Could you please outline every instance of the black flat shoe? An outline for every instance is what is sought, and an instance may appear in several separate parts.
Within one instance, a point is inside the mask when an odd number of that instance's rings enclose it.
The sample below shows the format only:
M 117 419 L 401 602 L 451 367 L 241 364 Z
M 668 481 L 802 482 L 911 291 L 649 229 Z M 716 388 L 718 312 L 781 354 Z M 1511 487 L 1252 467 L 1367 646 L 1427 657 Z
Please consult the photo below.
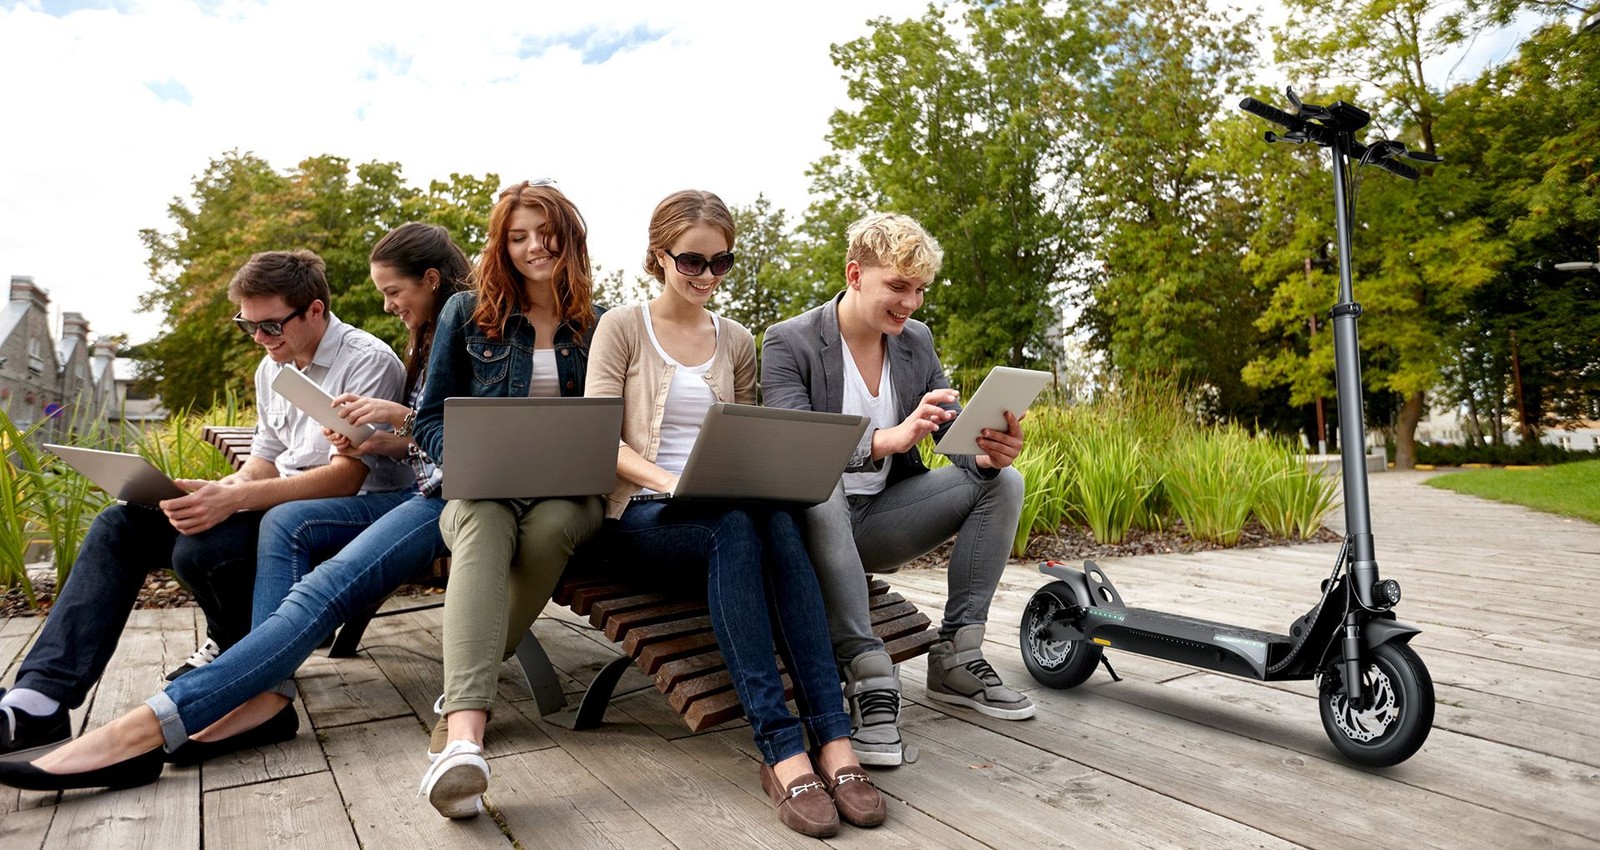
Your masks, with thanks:
M 298 733 L 299 719 L 292 702 L 270 718 L 253 728 L 217 741 L 188 741 L 166 756 L 166 762 L 179 766 L 193 766 L 216 757 L 241 750 L 277 744 L 293 739 Z
M 141 786 L 155 781 L 161 774 L 163 767 L 163 754 L 160 747 L 105 767 L 83 772 L 61 774 L 44 771 L 26 762 L 0 762 L 0 784 L 27 790 L 52 791 L 100 787 L 115 789 Z

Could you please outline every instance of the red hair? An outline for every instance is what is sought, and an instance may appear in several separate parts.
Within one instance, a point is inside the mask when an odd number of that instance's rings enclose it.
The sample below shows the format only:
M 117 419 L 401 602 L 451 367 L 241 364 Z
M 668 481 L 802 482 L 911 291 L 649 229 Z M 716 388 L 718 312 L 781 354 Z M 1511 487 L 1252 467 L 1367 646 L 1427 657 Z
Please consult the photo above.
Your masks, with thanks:
M 592 301 L 593 280 L 586 240 L 586 223 L 572 202 L 553 185 L 524 182 L 501 191 L 490 217 L 487 241 L 472 277 L 477 296 L 473 321 L 491 340 L 500 338 L 513 307 L 525 312 L 532 307 L 526 296 L 526 280 L 510 260 L 506 247 L 511 216 L 517 208 L 536 208 L 545 215 L 546 223 L 539 233 L 530 235 L 540 239 L 556 258 L 550 284 L 559 320 L 586 332 L 595 322 Z

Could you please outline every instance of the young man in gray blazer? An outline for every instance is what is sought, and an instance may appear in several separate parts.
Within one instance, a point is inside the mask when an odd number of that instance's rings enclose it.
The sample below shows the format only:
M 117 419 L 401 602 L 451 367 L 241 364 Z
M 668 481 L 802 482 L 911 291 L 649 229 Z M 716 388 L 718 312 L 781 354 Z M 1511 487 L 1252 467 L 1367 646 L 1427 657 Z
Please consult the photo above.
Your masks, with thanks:
M 889 572 L 956 536 L 949 567 L 947 601 L 938 641 L 929 652 L 927 690 L 929 698 L 968 707 L 1002 720 L 1032 717 L 1034 706 L 1024 695 L 1004 686 L 981 652 L 989 605 L 1008 557 L 1021 514 L 1023 477 L 1011 467 L 1024 443 L 1023 426 L 1008 412 L 1008 431 L 985 430 L 978 444 L 985 454 L 952 456 L 953 465 L 929 472 L 915 446 L 928 433 L 942 435 L 961 408 L 936 355 L 928 326 L 911 318 L 942 263 L 942 249 L 917 221 L 899 214 L 872 214 L 849 227 L 844 290 L 829 302 L 766 330 L 761 361 L 764 404 L 775 407 L 866 415 L 873 421 L 831 499 L 807 511 L 808 545 L 824 595 L 832 638 L 857 726 L 852 742 L 862 764 L 894 766 L 903 762 L 903 746 L 897 729 L 900 689 L 894 666 L 871 627 L 866 572 Z

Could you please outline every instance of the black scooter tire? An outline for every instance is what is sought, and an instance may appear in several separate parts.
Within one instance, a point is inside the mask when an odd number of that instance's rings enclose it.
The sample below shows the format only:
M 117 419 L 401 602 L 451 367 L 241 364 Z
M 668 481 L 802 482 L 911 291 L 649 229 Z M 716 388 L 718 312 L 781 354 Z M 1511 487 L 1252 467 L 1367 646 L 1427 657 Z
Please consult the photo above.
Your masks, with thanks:
M 1068 689 L 1081 684 L 1091 676 L 1100 662 L 1103 651 L 1102 646 L 1083 640 L 1061 641 L 1046 641 L 1036 636 L 1037 632 L 1049 623 L 1051 616 L 1057 611 L 1077 604 L 1073 590 L 1065 582 L 1055 581 L 1038 590 L 1025 606 L 1020 629 L 1020 647 L 1024 663 L 1031 676 L 1042 685 L 1057 689 Z
M 1387 689 L 1379 687 L 1377 697 L 1393 711 L 1394 717 L 1376 737 L 1366 741 L 1354 739 L 1340 726 L 1338 714 L 1346 709 L 1344 694 L 1321 693 L 1319 697 L 1320 714 L 1325 731 L 1336 748 L 1349 760 L 1367 767 L 1388 767 L 1404 761 L 1417 752 L 1430 733 L 1435 707 L 1433 684 L 1425 666 L 1414 650 L 1404 644 L 1386 643 L 1375 647 L 1364 675 L 1366 687 L 1375 687 L 1387 678 Z M 1346 714 L 1345 724 L 1353 722 Z

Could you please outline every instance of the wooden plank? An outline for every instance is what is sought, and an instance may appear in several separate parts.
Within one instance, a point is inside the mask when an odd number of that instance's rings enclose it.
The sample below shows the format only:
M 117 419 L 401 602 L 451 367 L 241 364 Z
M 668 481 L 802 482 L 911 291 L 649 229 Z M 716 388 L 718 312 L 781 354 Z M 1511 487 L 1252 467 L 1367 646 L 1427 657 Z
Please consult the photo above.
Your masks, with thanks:
M 205 835 L 208 843 L 217 847 L 299 847 L 314 846 L 322 850 L 360 847 L 347 816 L 337 787 L 330 772 L 324 772 L 209 792 L 204 795 Z
M 54 805 L 48 805 L 19 810 L 6 811 L 0 808 L 0 847 L 4 847 L 8 850 L 37 850 L 42 847 L 46 836 L 56 812 Z
M 433 849 L 458 846 L 507 847 L 512 845 L 490 816 L 457 821 L 442 818 L 424 799 L 416 798 L 418 784 L 427 766 L 426 751 L 427 735 L 410 716 L 338 727 L 324 732 L 324 749 L 349 818 L 361 847 Z
M 443 628 L 434 617 L 408 616 L 389 619 L 373 630 L 375 639 L 366 652 L 406 701 L 410 711 L 425 731 L 431 731 L 438 718 L 432 709 L 443 688 L 442 660 L 435 654 L 440 644 L 437 634 Z M 549 748 L 554 744 L 540 727 L 520 712 L 507 710 L 512 701 L 529 699 L 531 695 L 521 681 L 521 674 L 510 665 L 502 665 L 499 685 L 484 736 L 484 750 L 493 756 Z
M 274 745 L 237 751 L 205 762 L 202 767 L 203 791 L 209 793 L 238 786 L 248 785 L 316 773 L 326 770 L 326 762 L 304 705 L 298 699 L 294 705 L 300 720 L 300 729 L 296 737 L 289 741 Z
M 0 679 L 10 680 L 14 679 L 15 669 L 23 660 L 25 648 L 31 645 L 44 621 L 44 617 L 34 616 L 19 616 L 0 620 Z
M 339 726 L 393 718 L 409 715 L 411 711 L 405 699 L 366 653 L 352 658 L 332 659 L 314 654 L 302 664 L 295 678 L 304 704 L 314 724 L 319 730 Z
M 738 791 L 733 780 L 685 756 L 680 749 L 641 726 L 630 723 L 613 723 L 596 730 L 577 732 L 556 728 L 550 730 L 560 747 L 677 847 L 816 848 L 816 841 L 788 830 L 780 823 L 770 803 Z
M 675 847 L 643 817 L 609 789 L 569 753 L 557 747 L 545 750 L 491 759 L 492 783 L 487 802 L 501 817 L 509 834 L 520 837 L 521 846 L 637 849 Z
M 706 603 L 699 601 L 682 601 L 672 603 L 660 604 L 634 610 L 615 613 L 605 618 L 601 624 L 608 639 L 615 641 L 622 641 L 633 628 L 683 617 L 696 618 L 707 611 Z M 599 603 L 595 606 L 597 612 L 604 603 Z

